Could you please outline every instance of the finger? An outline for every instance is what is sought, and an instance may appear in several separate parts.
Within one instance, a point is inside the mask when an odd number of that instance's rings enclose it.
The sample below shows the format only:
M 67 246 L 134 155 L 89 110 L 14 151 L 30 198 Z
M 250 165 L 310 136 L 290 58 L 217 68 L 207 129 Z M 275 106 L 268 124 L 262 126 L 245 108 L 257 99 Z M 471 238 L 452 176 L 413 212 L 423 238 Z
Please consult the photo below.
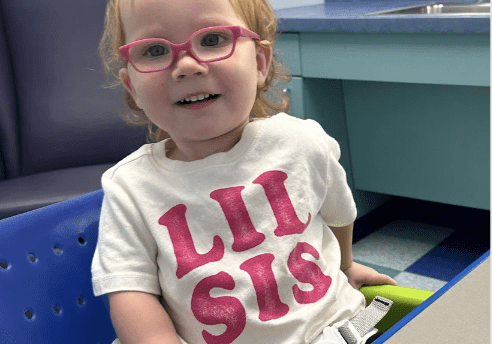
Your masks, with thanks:
M 392 285 L 396 286 L 398 285 L 395 280 L 388 276 L 383 274 L 378 274 L 373 276 L 364 284 L 369 285 Z
M 392 278 L 386 275 L 383 275 L 386 281 L 386 282 L 383 283 L 386 284 L 391 285 L 398 286 L 397 282 Z
M 398 286 L 398 283 L 393 279 L 391 279 L 391 283 L 387 283 L 394 286 Z

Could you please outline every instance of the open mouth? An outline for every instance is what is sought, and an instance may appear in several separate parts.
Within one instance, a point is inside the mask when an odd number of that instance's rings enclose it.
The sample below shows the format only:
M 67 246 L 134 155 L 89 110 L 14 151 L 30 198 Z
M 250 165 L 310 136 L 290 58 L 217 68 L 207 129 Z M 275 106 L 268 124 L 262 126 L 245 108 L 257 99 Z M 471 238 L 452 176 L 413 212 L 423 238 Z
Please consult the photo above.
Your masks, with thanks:
M 203 95 L 195 96 L 189 98 L 183 99 L 177 102 L 178 105 L 182 105 L 197 104 L 202 103 L 216 99 L 221 95 L 218 94 L 207 94 Z

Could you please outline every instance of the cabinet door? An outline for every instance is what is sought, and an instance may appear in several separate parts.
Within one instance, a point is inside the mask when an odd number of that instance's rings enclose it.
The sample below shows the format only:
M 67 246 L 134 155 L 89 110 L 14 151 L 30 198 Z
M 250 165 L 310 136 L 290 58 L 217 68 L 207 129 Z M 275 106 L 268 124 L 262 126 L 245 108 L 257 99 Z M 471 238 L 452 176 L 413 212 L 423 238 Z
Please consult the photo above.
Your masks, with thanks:
M 303 79 L 299 77 L 293 77 L 290 83 L 279 83 L 280 89 L 289 96 L 290 101 L 290 105 L 289 114 L 302 119 L 306 118 L 304 113 L 303 94 Z
M 305 118 L 303 104 L 303 81 L 301 77 L 301 71 L 299 37 L 299 33 L 285 33 L 280 35 L 278 40 L 274 49 L 274 56 L 286 69 L 285 71 L 294 76 L 290 83 L 279 83 L 278 86 L 284 93 L 287 93 L 290 99 L 290 107 L 289 114 L 299 118 Z
M 347 122 L 355 188 L 363 190 L 476 208 L 490 209 L 490 89 L 486 87 L 432 85 L 355 81 L 343 81 L 343 88 L 346 105 Z

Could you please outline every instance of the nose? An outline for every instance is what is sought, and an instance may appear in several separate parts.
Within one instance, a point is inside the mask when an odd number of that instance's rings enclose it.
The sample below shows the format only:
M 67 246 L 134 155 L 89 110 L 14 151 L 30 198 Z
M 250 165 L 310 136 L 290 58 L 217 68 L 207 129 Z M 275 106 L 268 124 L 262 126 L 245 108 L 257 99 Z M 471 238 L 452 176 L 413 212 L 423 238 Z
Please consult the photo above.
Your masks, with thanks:
M 197 61 L 194 57 L 190 55 L 184 51 L 182 51 L 178 54 L 172 74 L 173 80 L 177 81 L 193 76 L 200 76 L 208 74 L 208 66 Z

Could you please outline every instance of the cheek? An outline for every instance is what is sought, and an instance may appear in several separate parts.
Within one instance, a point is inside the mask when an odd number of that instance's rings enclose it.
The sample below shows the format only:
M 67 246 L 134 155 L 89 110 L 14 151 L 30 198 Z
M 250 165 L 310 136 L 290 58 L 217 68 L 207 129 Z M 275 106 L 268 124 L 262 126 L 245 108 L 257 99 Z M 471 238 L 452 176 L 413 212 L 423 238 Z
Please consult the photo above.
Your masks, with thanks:
M 167 100 L 167 89 L 163 83 L 156 80 L 152 80 L 152 78 L 144 78 L 134 85 L 136 96 L 138 100 L 137 105 L 145 111 L 152 111 L 154 107 L 162 106 L 163 101 Z
M 237 93 L 246 101 L 251 102 L 251 99 L 255 100 L 257 89 L 257 79 L 258 81 L 256 62 L 255 55 L 251 56 L 249 52 L 246 54 L 238 55 L 238 57 L 233 60 L 229 72 L 230 77 L 229 78 L 231 85 L 237 89 Z

